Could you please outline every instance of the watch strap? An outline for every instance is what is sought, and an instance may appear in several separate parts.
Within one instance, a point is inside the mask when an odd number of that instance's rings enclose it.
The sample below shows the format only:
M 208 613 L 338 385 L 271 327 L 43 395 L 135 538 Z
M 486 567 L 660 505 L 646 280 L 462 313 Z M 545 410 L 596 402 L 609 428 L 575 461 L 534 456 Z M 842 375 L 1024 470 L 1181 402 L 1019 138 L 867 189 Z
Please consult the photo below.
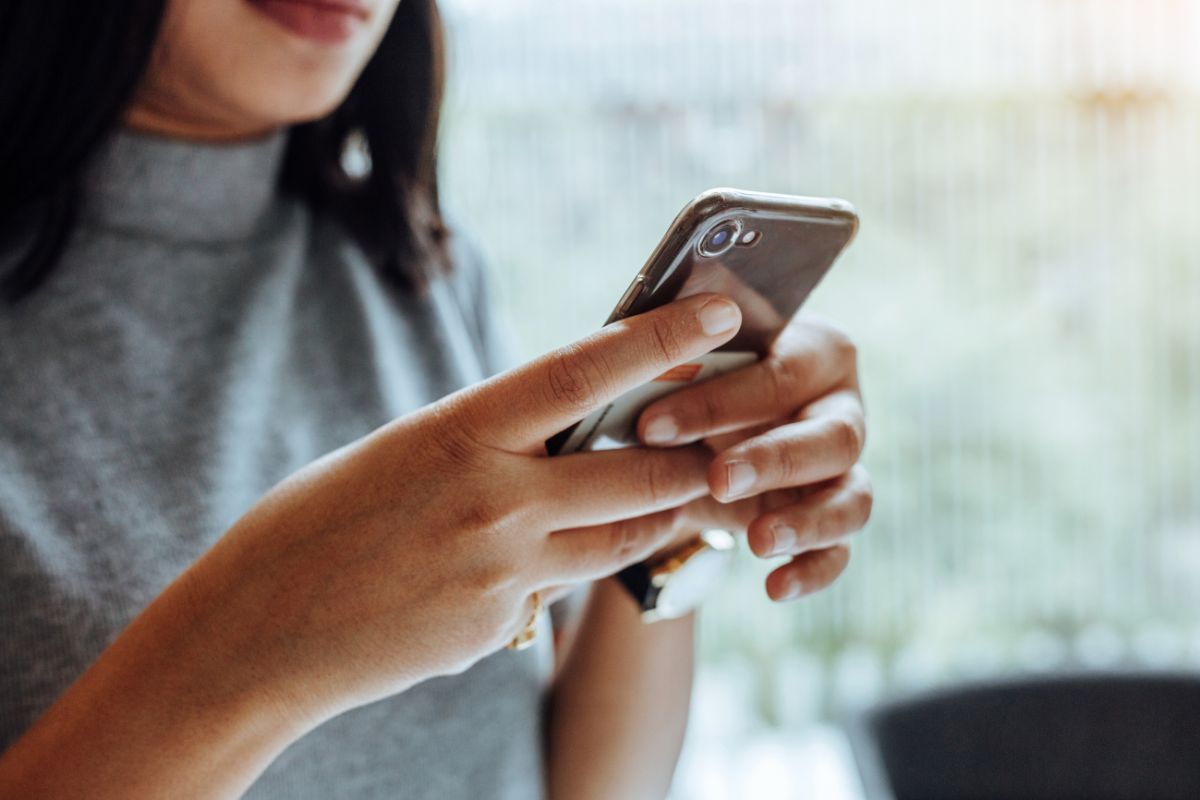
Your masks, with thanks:
M 644 612 L 654 609 L 658 594 L 660 589 L 653 585 L 650 580 L 651 572 L 650 562 L 645 561 L 628 566 L 617 573 L 617 578 L 638 605 L 640 611 Z

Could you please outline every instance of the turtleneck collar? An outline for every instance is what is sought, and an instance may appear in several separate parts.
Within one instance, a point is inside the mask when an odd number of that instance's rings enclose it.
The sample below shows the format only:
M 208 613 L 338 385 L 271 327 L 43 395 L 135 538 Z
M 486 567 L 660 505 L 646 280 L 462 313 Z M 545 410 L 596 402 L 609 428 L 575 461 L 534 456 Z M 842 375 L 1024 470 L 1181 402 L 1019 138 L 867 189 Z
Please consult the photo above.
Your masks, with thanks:
M 201 243 L 233 242 L 254 237 L 278 197 L 277 180 L 286 142 L 286 132 L 283 128 L 259 139 L 229 143 L 214 143 L 179 140 L 121 129 L 105 144 L 85 173 L 83 223 L 155 238 Z

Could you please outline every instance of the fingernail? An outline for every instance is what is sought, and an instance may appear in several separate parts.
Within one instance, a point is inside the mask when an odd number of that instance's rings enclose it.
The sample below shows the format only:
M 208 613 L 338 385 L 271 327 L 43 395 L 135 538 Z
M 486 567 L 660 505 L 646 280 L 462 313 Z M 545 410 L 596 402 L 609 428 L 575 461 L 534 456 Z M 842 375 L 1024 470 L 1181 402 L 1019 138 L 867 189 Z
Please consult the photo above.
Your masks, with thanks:
M 727 496 L 733 497 L 743 494 L 751 488 L 756 480 L 757 474 L 753 466 L 746 462 L 731 462 L 726 465 L 727 479 Z
M 644 435 L 647 443 L 654 444 L 667 444 L 675 440 L 679 432 L 678 425 L 672 415 L 664 414 L 651 419 L 646 426 Z
M 699 321 L 705 334 L 712 336 L 724 333 L 735 328 L 740 320 L 740 314 L 738 308 L 732 303 L 722 300 L 713 300 L 703 305 L 698 314 Z
M 799 578 L 793 575 L 787 581 L 785 591 L 781 598 L 783 600 L 792 600 L 800 597 L 803 592 L 803 586 Z
M 772 527 L 773 541 L 772 549 L 769 555 L 779 555 L 789 553 L 796 543 L 797 537 L 795 529 L 787 525 L 781 524 Z

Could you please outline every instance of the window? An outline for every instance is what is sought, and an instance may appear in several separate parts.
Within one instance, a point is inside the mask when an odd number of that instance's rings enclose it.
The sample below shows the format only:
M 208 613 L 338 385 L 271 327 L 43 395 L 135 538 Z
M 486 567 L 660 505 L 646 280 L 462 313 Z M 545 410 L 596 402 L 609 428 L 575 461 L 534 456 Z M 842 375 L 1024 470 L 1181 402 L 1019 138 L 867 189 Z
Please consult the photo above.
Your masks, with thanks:
M 772 606 L 761 593 L 766 566 L 744 556 L 737 575 L 702 611 L 702 667 L 690 737 L 677 783 L 677 798 L 853 796 L 853 780 L 824 756 L 841 752 L 832 723 L 856 705 L 929 684 L 1007 672 L 1078 667 L 1200 665 L 1200 264 L 1200 59 L 1200 6 L 1181 0 L 594 0 L 588 3 L 446 0 L 453 68 L 444 155 L 446 195 L 469 216 L 494 258 L 503 296 L 529 355 L 582 336 L 599 324 L 678 209 L 697 192 L 718 185 L 848 198 L 863 216 L 860 237 L 813 297 L 809 309 L 838 320 L 859 342 L 870 429 L 867 456 L 877 491 L 875 519 L 856 547 L 850 570 L 833 590 L 797 605 Z

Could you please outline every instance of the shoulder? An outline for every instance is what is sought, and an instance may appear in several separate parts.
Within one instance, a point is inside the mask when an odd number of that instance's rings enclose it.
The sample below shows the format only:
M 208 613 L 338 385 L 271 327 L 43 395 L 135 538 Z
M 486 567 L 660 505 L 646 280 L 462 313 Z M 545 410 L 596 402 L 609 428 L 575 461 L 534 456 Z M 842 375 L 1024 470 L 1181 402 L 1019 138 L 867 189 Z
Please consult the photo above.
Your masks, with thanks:
M 448 232 L 448 252 L 451 270 L 450 280 L 461 297 L 470 307 L 477 307 L 492 300 L 494 278 L 491 272 L 492 268 L 485 248 L 468 218 L 455 209 L 443 209 L 443 219 Z
M 443 218 L 450 233 L 448 245 L 451 262 L 450 283 L 467 320 L 472 327 L 489 373 L 502 371 L 518 363 L 520 350 L 510 323 L 502 308 L 500 285 L 492 263 L 481 240 L 465 217 L 452 209 L 443 211 Z

